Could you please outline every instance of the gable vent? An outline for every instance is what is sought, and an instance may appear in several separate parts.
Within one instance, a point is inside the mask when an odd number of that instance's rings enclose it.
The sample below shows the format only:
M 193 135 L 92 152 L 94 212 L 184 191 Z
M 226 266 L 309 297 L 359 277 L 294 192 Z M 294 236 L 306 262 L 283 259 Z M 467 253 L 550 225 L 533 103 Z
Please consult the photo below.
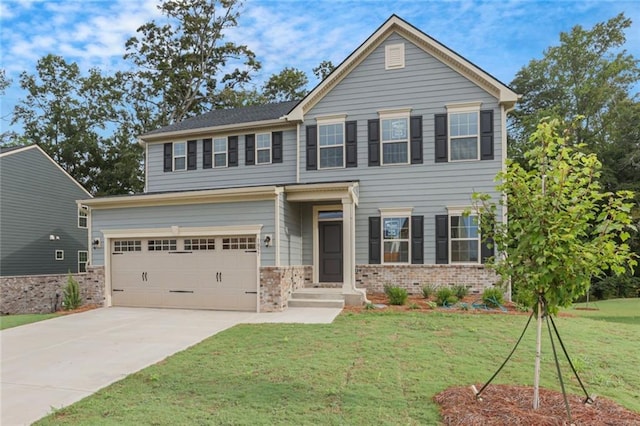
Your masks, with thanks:
M 397 69 L 404 68 L 405 64 L 404 43 L 399 44 L 385 45 L 385 69 Z

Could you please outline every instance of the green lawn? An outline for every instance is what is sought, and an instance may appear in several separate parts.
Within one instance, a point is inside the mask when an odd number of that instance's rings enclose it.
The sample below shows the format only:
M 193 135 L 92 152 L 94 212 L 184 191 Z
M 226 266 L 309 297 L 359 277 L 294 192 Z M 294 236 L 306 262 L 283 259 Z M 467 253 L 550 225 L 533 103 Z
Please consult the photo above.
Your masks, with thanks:
M 587 318 L 616 323 L 623 323 L 640 325 L 640 298 L 630 298 L 626 299 L 615 299 L 585 303 L 576 304 L 567 312 Z
M 53 313 L 51 314 L 31 314 L 9 315 L 4 315 L 0 316 L 0 330 L 2 330 L 27 324 L 53 318 L 60 314 Z
M 527 320 L 525 315 L 460 314 L 443 312 L 386 313 L 381 311 L 368 311 L 361 314 L 343 314 L 331 325 L 263 324 L 237 326 L 110 386 L 87 398 L 40 421 L 38 425 L 61 424 L 143 424 L 164 425 L 187 424 L 269 425 L 273 424 L 322 425 L 415 425 L 438 424 L 440 417 L 431 397 L 450 386 L 480 384 L 489 378 L 508 354 Z M 640 413 L 639 330 L 635 324 L 598 321 L 574 316 L 557 318 L 556 323 L 590 393 L 609 398 Z M 535 329 L 530 327 L 520 348 L 498 377 L 496 383 L 532 385 L 533 375 Z M 559 390 L 549 343 L 544 340 L 542 386 Z M 581 393 L 565 362 L 565 377 L 571 393 Z

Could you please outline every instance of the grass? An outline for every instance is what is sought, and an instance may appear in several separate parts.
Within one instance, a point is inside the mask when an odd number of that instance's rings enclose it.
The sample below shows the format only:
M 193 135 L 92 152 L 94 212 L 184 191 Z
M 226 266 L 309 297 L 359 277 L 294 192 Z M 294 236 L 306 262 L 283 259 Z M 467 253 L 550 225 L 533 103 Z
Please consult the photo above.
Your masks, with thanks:
M 640 298 L 630 298 L 626 299 L 613 299 L 586 303 L 574 304 L 572 309 L 568 312 L 572 314 L 591 319 L 616 323 L 620 323 L 640 325 Z M 590 310 L 583 310 L 587 308 Z
M 173 425 L 178 424 L 260 425 L 282 424 L 367 425 L 410 425 L 437 424 L 440 420 L 437 406 L 431 401 L 434 395 L 450 386 L 481 384 L 491 376 L 512 348 L 527 320 L 526 315 L 492 315 L 437 312 L 423 313 L 412 312 L 394 313 L 374 310 L 356 314 L 343 314 L 329 325 L 267 324 L 237 326 L 120 381 L 69 407 L 60 410 L 40 421 L 37 425 L 82 424 L 86 425 L 131 424 Z M 556 324 L 589 392 L 612 399 L 632 410 L 640 411 L 640 372 L 632 359 L 640 352 L 637 325 L 622 323 L 612 324 L 580 317 L 559 317 Z M 532 385 L 535 341 L 535 328 L 530 326 L 523 342 L 494 383 Z M 549 342 L 544 340 L 541 386 L 559 390 Z M 580 394 L 579 388 L 565 361 L 563 372 L 570 392 Z
M 2 330 L 27 324 L 53 318 L 60 315 L 55 313 L 49 314 L 31 314 L 9 315 L 4 315 L 0 316 L 0 330 Z

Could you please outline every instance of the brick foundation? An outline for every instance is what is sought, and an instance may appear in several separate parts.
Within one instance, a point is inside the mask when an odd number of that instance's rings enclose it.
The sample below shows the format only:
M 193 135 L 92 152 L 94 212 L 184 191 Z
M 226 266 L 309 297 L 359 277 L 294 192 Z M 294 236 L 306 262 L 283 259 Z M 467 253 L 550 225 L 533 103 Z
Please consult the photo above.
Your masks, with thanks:
M 311 284 L 312 280 L 312 266 L 284 266 L 280 267 L 260 267 L 260 312 L 279 312 L 285 310 L 290 296 L 293 291 Z
M 384 292 L 384 285 L 398 286 L 406 289 L 411 294 L 421 294 L 423 286 L 429 284 L 437 286 L 452 285 L 464 285 L 468 286 L 470 294 L 481 294 L 485 288 L 490 287 L 499 280 L 497 275 L 491 270 L 482 265 L 378 265 L 364 264 L 356 266 L 356 287 L 366 289 L 368 293 Z
M 20 314 L 51 313 L 62 308 L 63 294 L 68 278 L 68 274 L 61 275 L 46 275 L 12 276 L 0 277 L 0 314 Z M 87 273 L 77 274 L 71 274 L 78 283 L 83 306 L 93 304 L 104 305 L 104 266 L 87 266 Z

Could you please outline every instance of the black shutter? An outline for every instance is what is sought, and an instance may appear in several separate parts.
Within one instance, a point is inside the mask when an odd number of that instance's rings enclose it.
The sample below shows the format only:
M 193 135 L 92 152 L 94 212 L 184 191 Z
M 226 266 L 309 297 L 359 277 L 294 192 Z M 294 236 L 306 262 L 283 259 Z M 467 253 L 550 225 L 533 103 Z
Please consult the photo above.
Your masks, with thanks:
M 494 256 L 494 245 L 493 240 L 489 239 L 485 240 L 487 241 L 482 242 L 481 247 L 481 263 L 487 263 L 490 257 Z M 491 244 L 491 247 L 489 247 L 489 244 Z
M 494 142 L 493 119 L 493 110 L 484 110 L 480 112 L 480 132 L 481 160 L 494 160 Z
M 410 146 L 411 164 L 423 164 L 423 143 L 422 120 L 422 116 L 412 116 L 410 119 Z
M 245 165 L 255 165 L 255 134 L 249 134 L 245 136 Z
M 379 119 L 372 119 L 368 121 L 368 166 L 380 166 L 380 138 L 379 134 L 380 132 L 379 128 L 380 126 Z
M 173 144 L 171 143 L 165 143 L 164 146 L 164 172 L 171 172 L 173 169 L 172 160 L 173 162 Z
M 435 114 L 435 162 L 448 162 L 448 154 L 447 150 L 448 146 L 447 139 L 447 114 Z
M 423 245 L 424 241 L 424 216 L 411 216 L 411 264 L 424 264 L 424 249 Z
M 272 163 L 282 163 L 283 149 L 283 132 L 272 132 Z
M 191 140 L 187 142 L 187 170 L 196 170 L 197 166 L 197 140 Z
M 310 125 L 306 127 L 306 170 L 317 170 L 317 125 Z
M 448 215 L 436 215 L 436 228 L 435 232 L 436 238 L 436 264 L 449 264 L 448 251 Z
M 357 121 L 349 121 L 345 123 L 346 135 L 346 167 L 357 167 Z
M 203 169 L 207 169 L 212 168 L 212 139 L 208 138 L 210 139 L 203 139 Z
M 381 218 L 375 216 L 373 217 L 369 217 L 369 264 L 381 264 Z
M 238 136 L 229 136 L 228 139 L 228 167 L 234 167 L 238 166 Z

